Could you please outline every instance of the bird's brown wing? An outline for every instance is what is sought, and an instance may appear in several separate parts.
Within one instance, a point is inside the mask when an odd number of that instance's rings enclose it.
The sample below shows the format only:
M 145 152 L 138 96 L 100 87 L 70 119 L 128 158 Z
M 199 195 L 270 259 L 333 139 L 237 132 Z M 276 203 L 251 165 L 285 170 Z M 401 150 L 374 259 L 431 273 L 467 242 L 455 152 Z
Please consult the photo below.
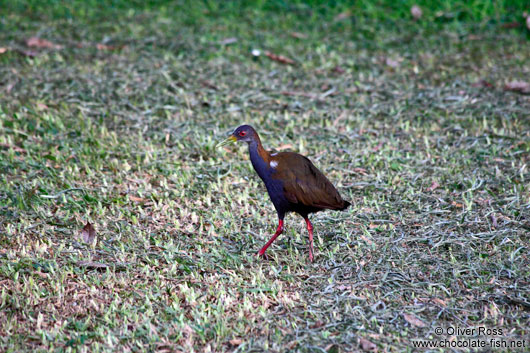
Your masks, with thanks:
M 341 209 L 345 207 L 345 202 L 331 182 L 315 167 L 309 159 L 299 154 L 290 152 L 277 153 L 274 158 L 278 163 L 276 170 L 272 177 L 283 182 L 284 193 L 287 199 L 293 203 L 300 203 L 306 206 L 330 209 Z

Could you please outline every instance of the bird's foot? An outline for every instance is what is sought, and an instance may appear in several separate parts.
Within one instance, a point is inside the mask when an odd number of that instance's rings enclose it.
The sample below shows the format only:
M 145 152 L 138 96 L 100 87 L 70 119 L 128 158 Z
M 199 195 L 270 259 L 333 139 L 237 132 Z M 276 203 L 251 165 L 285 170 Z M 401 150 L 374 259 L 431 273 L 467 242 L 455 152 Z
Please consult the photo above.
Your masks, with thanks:
M 262 253 L 259 251 L 255 253 L 255 256 L 259 258 L 261 258 L 268 261 L 269 260 L 269 256 L 267 254 L 263 253 Z

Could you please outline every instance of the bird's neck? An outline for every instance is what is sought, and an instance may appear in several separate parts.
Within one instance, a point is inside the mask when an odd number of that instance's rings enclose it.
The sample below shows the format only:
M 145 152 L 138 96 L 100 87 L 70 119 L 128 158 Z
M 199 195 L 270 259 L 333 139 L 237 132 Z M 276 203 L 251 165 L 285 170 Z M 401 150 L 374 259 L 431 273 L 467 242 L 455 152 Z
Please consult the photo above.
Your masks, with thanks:
M 270 167 L 269 164 L 270 160 L 270 156 L 268 152 L 264 149 L 260 141 L 259 140 L 253 141 L 249 144 L 249 152 L 251 161 L 254 168 L 260 177 L 263 179 L 268 175 Z

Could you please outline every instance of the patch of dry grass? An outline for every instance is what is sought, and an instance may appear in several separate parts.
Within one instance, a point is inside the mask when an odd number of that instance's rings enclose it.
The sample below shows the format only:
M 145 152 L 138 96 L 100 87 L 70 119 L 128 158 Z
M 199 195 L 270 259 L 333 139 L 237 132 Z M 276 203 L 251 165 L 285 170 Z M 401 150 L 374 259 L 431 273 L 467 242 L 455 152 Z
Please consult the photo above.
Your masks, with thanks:
M 67 22 L 69 31 L 61 31 L 63 22 L 42 22 L 39 35 L 65 46 L 61 49 L 36 49 L 36 56 L 28 56 L 23 39 L 34 35 L 34 23 L 2 37 L 10 51 L 0 55 L 2 82 L 0 89 L 0 347 L 5 351 L 145 351 L 355 351 L 374 343 L 379 350 L 412 351 L 415 339 L 437 339 L 435 327 L 486 327 L 503 329 L 503 340 L 528 340 L 530 281 L 528 238 L 530 230 L 530 143 L 529 96 L 503 90 L 506 82 L 527 78 L 530 53 L 526 39 L 518 31 L 486 29 L 479 40 L 443 26 L 436 36 L 419 26 L 401 32 L 386 29 L 376 38 L 362 32 L 352 39 L 350 31 L 356 24 L 303 24 L 281 16 L 240 23 L 205 17 L 199 33 L 178 14 L 148 10 L 124 12 L 113 21 L 94 23 Z M 316 262 L 308 264 L 306 234 L 301 218 L 288 216 L 287 230 L 269 250 L 270 261 L 256 260 L 253 255 L 274 231 L 276 216 L 264 188 L 252 169 L 244 147 L 216 149 L 215 145 L 229 130 L 244 122 L 257 126 L 267 147 L 292 149 L 310 157 L 354 204 L 346 213 L 325 212 L 314 216 Z M 263 56 L 253 59 L 250 49 L 268 50 L 295 59 L 296 65 L 283 65 Z M 86 245 L 78 237 L 87 221 L 95 225 L 97 243 Z M 218 44 L 222 39 L 237 37 L 235 44 Z M 307 38 L 290 34 L 301 31 Z

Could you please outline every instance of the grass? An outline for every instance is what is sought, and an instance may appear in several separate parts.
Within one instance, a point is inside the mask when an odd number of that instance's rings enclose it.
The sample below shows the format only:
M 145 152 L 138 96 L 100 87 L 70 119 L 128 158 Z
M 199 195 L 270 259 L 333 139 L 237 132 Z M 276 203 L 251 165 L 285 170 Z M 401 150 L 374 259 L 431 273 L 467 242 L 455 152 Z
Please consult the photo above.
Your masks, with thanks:
M 529 96 L 503 90 L 506 82 L 528 79 L 530 51 L 520 12 L 525 10 L 523 2 L 473 2 L 444 2 L 441 9 L 424 7 L 424 18 L 414 23 L 408 16 L 409 2 L 396 9 L 384 2 L 337 3 L 334 7 L 279 2 L 257 2 L 240 7 L 233 3 L 110 2 L 113 6 L 76 2 L 9 2 L 0 13 L 0 69 L 0 351 L 34 351 L 256 351 L 347 352 L 370 348 L 368 341 L 381 351 L 415 351 L 413 340 L 438 338 L 435 327 L 485 327 L 504 331 L 487 337 L 529 342 L 530 261 L 528 244 L 530 228 L 530 103 Z M 294 150 L 310 157 L 354 205 L 345 212 L 327 212 L 314 215 L 316 262 L 308 264 L 305 225 L 299 216 L 287 216 L 287 231 L 268 249 L 269 261 L 257 260 L 253 255 L 268 240 L 276 226 L 275 212 L 249 161 L 245 147 L 215 148 L 231 129 L 244 122 L 257 126 L 266 147 Z M 252 49 L 267 50 L 296 60 L 293 66 L 250 55 Z M 35 35 L 61 45 L 63 49 L 27 48 L 24 40 Z M 97 232 L 96 244 L 84 244 L 81 230 L 89 221 Z M 522 22 L 518 28 L 504 28 L 511 21 Z

